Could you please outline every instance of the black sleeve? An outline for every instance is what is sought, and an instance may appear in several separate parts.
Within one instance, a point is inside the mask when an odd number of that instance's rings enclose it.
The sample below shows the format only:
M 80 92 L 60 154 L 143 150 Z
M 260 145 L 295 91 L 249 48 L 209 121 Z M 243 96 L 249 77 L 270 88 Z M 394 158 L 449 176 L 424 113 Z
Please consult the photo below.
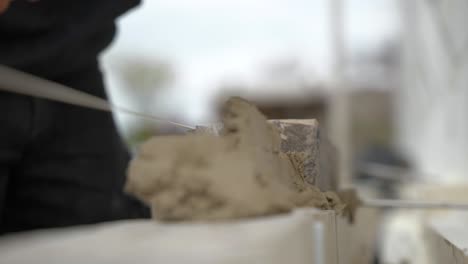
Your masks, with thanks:
M 109 45 L 115 34 L 115 19 L 127 10 L 139 4 L 139 0 L 43 0 L 32 3 L 21 0 L 12 2 L 10 7 L 0 18 L 0 63 L 46 78 L 50 79 L 79 69 L 95 60 L 99 53 Z

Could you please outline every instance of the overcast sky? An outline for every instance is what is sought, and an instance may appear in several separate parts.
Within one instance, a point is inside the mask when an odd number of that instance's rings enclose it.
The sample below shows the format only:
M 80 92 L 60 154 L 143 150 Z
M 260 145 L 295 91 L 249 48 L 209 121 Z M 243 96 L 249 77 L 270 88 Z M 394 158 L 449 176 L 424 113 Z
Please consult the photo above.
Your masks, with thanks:
M 312 76 L 327 80 L 330 76 L 330 68 L 332 56 L 329 17 L 328 0 L 146 0 L 141 7 L 126 15 L 119 21 L 119 35 L 111 49 L 104 56 L 105 69 L 108 74 L 108 83 L 113 93 L 113 99 L 120 104 L 126 104 L 125 96 L 118 93 L 118 79 L 112 71 L 112 64 L 122 56 L 170 61 L 177 71 L 177 80 L 173 93 L 184 92 L 163 109 L 179 109 L 183 118 L 196 122 L 205 118 L 207 98 L 216 91 L 223 80 L 235 79 L 249 82 L 258 78 L 259 69 L 273 59 L 295 57 L 300 58 L 305 67 L 310 70 Z M 346 42 L 350 50 L 368 49 L 395 35 L 399 30 L 395 0 L 346 0 Z M 175 98 L 170 93 L 167 98 Z

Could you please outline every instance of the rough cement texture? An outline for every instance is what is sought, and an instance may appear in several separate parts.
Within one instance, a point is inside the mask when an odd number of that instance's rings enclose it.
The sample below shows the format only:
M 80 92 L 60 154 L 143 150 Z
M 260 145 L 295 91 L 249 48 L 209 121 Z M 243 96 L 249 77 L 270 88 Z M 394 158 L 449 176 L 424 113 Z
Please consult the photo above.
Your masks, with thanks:
M 281 120 L 270 120 L 269 122 L 276 126 L 280 134 L 281 140 L 281 152 L 286 153 L 289 157 L 294 166 L 306 183 L 316 186 L 325 191 L 333 191 L 337 189 L 337 172 L 336 168 L 337 164 L 335 159 L 336 151 L 325 136 L 321 135 L 318 122 L 314 119 L 297 120 L 295 119 L 285 119 Z
M 341 210 L 343 206 L 337 196 L 331 192 L 324 193 L 304 179 L 303 166 L 294 166 L 303 154 L 285 153 L 281 151 L 281 141 L 280 134 L 276 126 L 268 123 L 266 119 L 254 106 L 239 98 L 232 98 L 225 104 L 222 122 L 223 126 L 219 136 L 208 134 L 198 133 L 181 136 L 171 136 L 155 137 L 144 144 L 141 148 L 138 157 L 133 160 L 129 166 L 126 190 L 144 201 L 151 206 L 154 218 L 162 220 L 199 220 L 232 219 L 268 215 L 287 212 L 296 207 L 310 206 L 325 209 Z

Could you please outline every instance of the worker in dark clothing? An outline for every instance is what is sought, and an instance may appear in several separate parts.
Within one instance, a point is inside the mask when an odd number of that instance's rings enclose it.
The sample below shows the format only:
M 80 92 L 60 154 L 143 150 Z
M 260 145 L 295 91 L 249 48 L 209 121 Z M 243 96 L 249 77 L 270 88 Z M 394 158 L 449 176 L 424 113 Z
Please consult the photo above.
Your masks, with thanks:
M 147 217 L 150 211 L 140 203 L 123 192 L 126 168 L 129 158 L 127 150 L 118 134 L 111 114 L 14 94 L 0 92 L 0 233 L 12 232 L 32 229 L 86 224 L 112 220 Z M 110 44 L 115 34 L 115 19 L 121 14 L 138 4 L 139 0 L 41 0 L 37 1 L 19 0 L 12 1 L 0 0 L 0 63 L 80 90 L 104 98 L 106 97 L 98 60 L 99 53 Z

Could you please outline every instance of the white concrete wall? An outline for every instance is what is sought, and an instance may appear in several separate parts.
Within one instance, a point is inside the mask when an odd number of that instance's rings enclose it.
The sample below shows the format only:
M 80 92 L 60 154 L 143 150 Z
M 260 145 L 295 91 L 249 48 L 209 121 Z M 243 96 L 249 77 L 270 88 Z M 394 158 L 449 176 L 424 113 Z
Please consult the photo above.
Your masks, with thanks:
M 399 145 L 409 156 L 415 164 L 416 168 L 428 174 L 427 180 L 438 182 L 452 182 L 462 179 L 468 182 L 468 1 L 462 0 L 402 0 L 403 38 L 403 87 L 397 92 L 397 119 L 399 127 Z

